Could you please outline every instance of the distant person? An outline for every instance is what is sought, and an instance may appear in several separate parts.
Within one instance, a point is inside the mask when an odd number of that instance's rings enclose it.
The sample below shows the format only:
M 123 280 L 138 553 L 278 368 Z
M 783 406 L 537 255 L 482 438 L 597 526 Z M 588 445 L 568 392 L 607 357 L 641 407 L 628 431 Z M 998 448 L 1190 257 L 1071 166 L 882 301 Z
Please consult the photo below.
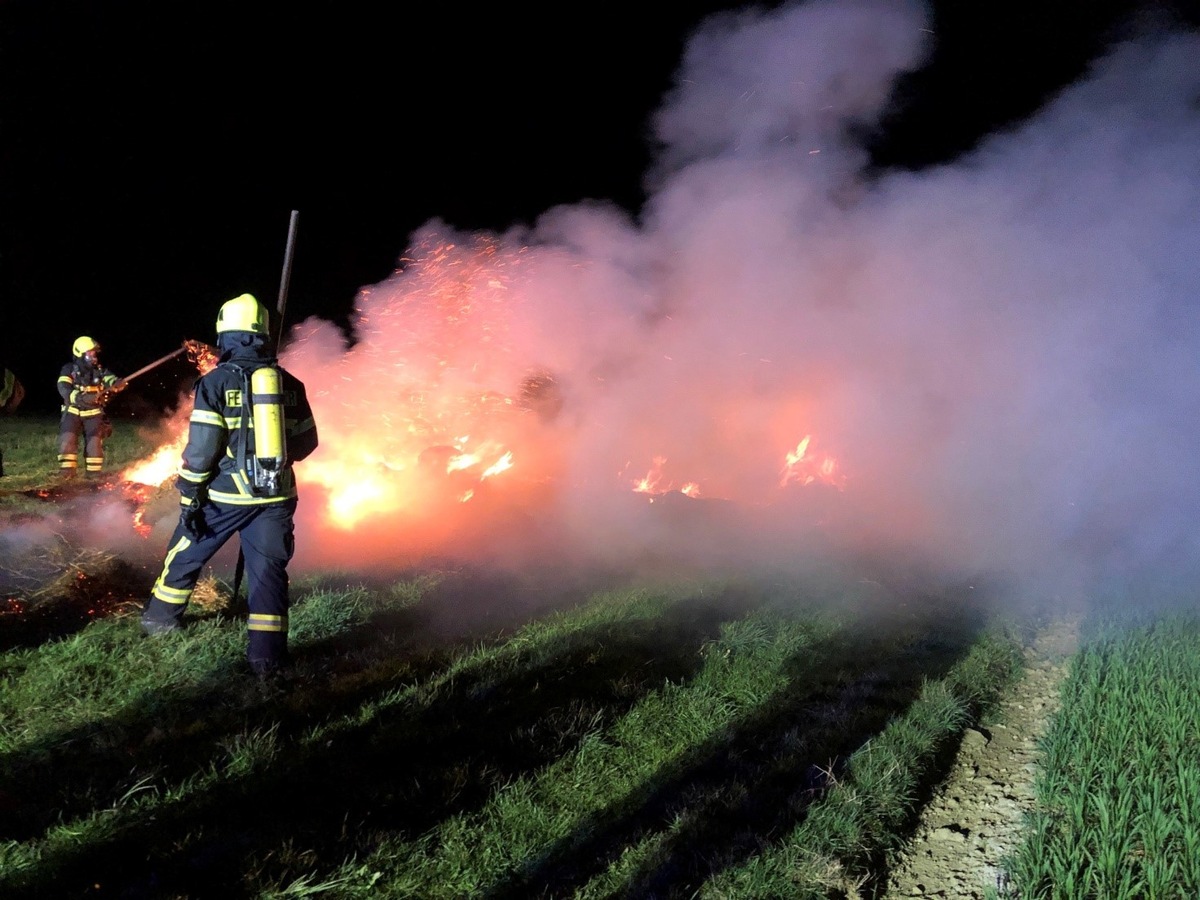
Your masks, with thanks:
M 317 430 L 303 383 L 278 365 L 271 348 L 268 312 L 253 295 L 243 294 L 221 305 L 216 324 L 219 363 L 196 382 L 189 431 L 175 483 L 181 495 L 181 516 L 168 545 L 164 565 L 140 620 L 144 634 L 157 635 L 178 630 L 203 567 L 234 534 L 238 535 L 247 575 L 249 612 L 247 657 L 251 670 L 262 678 L 276 673 L 288 660 L 289 562 L 294 552 L 294 515 L 298 500 L 292 464 L 309 456 L 318 446 Z
M 7 414 L 14 413 L 23 399 L 25 393 L 23 385 L 11 370 L 4 366 L 0 366 L 2 370 L 2 379 L 0 379 L 0 412 Z
M 0 413 L 7 415 L 14 413 L 24 397 L 24 387 L 11 370 L 4 366 L 0 365 L 0 404 Z M 0 477 L 4 477 L 3 454 L 2 447 L 0 450 Z
M 110 394 L 123 390 L 126 382 L 101 365 L 99 356 L 102 346 L 90 336 L 79 336 L 72 346 L 73 360 L 62 367 L 57 384 L 62 403 L 58 452 L 59 474 L 65 477 L 74 477 L 79 467 L 79 443 L 83 437 L 85 471 L 92 476 L 102 472 L 105 456 L 105 442 L 112 432 L 112 425 L 104 409 Z

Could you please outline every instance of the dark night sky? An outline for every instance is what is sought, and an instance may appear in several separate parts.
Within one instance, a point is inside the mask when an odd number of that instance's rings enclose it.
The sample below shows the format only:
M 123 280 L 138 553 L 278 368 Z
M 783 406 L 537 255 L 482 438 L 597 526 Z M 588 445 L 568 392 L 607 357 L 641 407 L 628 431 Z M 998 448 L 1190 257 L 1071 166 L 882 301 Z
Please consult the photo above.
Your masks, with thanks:
M 119 373 L 132 371 L 192 338 L 211 341 L 215 310 L 224 299 L 248 289 L 271 303 L 277 295 L 290 210 L 301 212 L 287 318 L 345 319 L 358 290 L 390 275 L 413 230 L 436 216 L 459 229 L 504 229 L 553 207 L 593 198 L 612 200 L 636 215 L 651 154 L 647 119 L 669 87 L 688 34 L 706 14 L 737 5 L 711 2 L 667 5 L 648 16 L 645 5 L 607 4 L 588 14 L 566 6 L 557 15 L 512 4 L 473 9 L 345 1 L 334 4 L 132 2 L 128 0 L 0 0 L 0 287 L 5 355 L 27 385 L 29 410 L 55 410 L 54 380 L 76 335 L 89 333 L 106 345 L 105 362 Z M 875 166 L 920 168 L 953 159 L 995 129 L 1032 113 L 1048 94 L 1073 80 L 1134 12 L 1157 11 L 1200 25 L 1195 3 L 1136 3 L 1131 0 L 939 0 L 934 9 L 935 50 L 930 66 L 900 81 L 886 127 L 869 141 Z

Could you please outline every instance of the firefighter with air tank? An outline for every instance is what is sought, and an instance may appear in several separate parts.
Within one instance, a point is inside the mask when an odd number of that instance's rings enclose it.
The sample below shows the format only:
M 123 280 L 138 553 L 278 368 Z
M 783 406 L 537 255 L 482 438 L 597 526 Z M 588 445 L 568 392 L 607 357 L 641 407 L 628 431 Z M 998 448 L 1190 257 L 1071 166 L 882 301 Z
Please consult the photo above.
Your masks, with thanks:
M 237 533 L 245 563 L 249 607 L 247 657 L 252 671 L 261 677 L 276 673 L 287 661 L 289 595 L 287 566 L 294 552 L 294 517 L 297 495 L 292 464 L 309 456 L 318 446 L 317 430 L 302 381 L 278 365 L 271 342 L 267 310 L 252 294 L 241 294 L 222 305 L 216 323 L 219 363 L 196 382 L 188 435 L 176 481 L 181 497 L 181 516 L 168 545 L 163 568 L 140 619 L 144 634 L 159 635 L 181 629 L 184 613 L 205 564 Z
M 62 367 L 56 385 L 62 400 L 58 453 L 59 475 L 68 478 L 74 477 L 79 467 L 80 437 L 83 441 L 85 471 L 90 475 L 99 475 L 103 468 L 105 440 L 111 435 L 112 425 L 105 411 L 105 406 L 111 394 L 123 389 L 127 383 L 102 365 L 99 358 L 101 344 L 86 334 L 77 338 L 72 347 L 73 360 Z

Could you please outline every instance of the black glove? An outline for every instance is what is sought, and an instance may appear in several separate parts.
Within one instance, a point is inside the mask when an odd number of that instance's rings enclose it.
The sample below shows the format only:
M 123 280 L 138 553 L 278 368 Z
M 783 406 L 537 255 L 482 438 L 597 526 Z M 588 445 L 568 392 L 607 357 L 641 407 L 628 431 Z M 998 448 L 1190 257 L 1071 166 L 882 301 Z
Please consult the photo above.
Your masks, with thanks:
M 191 482 L 181 477 L 177 477 L 176 485 L 181 495 L 181 523 L 187 533 L 197 540 L 211 534 L 204 517 L 203 506 L 207 499 L 207 489 L 206 485 Z
M 181 523 L 184 529 L 192 538 L 199 540 L 211 534 L 206 522 L 203 509 L 203 503 L 199 497 L 194 496 L 182 504 L 181 517 Z
M 207 484 L 190 481 L 177 474 L 175 482 L 175 487 L 181 496 L 181 503 L 186 506 L 188 502 L 198 498 L 203 503 L 207 498 Z

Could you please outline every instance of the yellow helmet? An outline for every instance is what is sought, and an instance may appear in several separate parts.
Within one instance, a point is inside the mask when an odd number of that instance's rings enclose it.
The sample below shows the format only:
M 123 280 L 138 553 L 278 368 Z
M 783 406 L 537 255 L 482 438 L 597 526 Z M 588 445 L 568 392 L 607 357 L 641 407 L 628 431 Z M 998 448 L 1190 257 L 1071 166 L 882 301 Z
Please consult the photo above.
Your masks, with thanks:
M 72 347 L 74 357 L 81 357 L 86 353 L 92 350 L 99 351 L 100 347 L 99 343 L 89 336 L 80 336 L 75 341 Z
M 241 331 L 267 335 L 269 331 L 269 319 L 267 310 L 252 294 L 244 293 L 224 303 L 220 309 L 216 322 L 216 330 L 218 334 L 230 331 Z

